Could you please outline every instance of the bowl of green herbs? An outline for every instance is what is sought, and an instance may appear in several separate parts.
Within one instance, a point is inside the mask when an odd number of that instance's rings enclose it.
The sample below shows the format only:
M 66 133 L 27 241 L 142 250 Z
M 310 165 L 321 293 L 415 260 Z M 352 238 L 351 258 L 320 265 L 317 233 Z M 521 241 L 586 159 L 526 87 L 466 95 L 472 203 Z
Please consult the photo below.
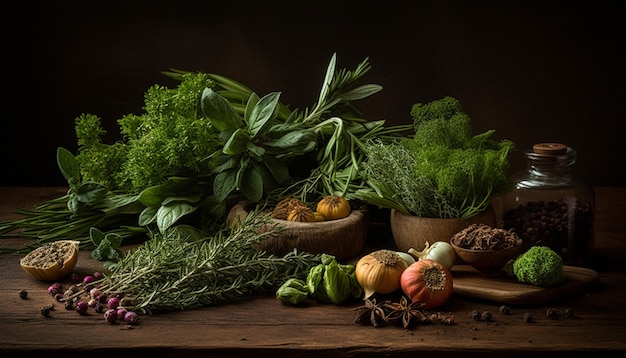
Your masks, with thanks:
M 369 204 L 391 209 L 390 223 L 394 240 L 399 249 L 405 251 L 411 248 L 422 250 L 427 242 L 442 241 L 448 242 L 455 233 L 473 223 L 495 226 L 497 216 L 491 203 L 495 197 L 508 191 L 512 185 L 507 173 L 509 165 L 508 156 L 515 146 L 511 141 L 493 139 L 494 129 L 472 136 L 471 120 L 468 114 L 464 112 L 459 101 L 452 97 L 446 97 L 425 104 L 417 103 L 412 106 L 411 112 L 414 134 L 386 143 L 374 140 L 367 142 L 367 159 L 363 164 L 366 180 L 372 190 L 360 190 L 357 194 L 358 198 Z

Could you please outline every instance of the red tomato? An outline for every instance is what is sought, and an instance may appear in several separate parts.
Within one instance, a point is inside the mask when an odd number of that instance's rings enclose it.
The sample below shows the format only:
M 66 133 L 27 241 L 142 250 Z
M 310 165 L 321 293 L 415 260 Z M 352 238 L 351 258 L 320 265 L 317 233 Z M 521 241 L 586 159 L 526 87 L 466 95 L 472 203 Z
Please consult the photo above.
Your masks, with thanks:
M 429 259 L 423 259 L 414 263 L 404 270 L 401 276 L 401 287 L 404 293 L 414 302 L 420 302 L 424 304 L 423 309 L 434 309 L 444 304 L 451 297 L 453 290 L 453 283 L 452 276 L 449 270 L 441 264 Z

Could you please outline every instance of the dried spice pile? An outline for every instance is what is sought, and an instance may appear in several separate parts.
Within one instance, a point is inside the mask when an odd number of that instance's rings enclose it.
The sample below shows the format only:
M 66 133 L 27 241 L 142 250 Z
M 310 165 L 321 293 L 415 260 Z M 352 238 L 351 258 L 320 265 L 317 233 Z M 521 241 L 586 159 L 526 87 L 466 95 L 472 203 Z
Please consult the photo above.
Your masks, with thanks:
M 493 228 L 488 225 L 482 224 L 472 224 L 456 234 L 451 238 L 451 242 L 461 248 L 473 250 L 499 250 L 517 246 L 521 243 L 521 240 L 516 233 L 510 230 L 506 230 L 497 228 Z

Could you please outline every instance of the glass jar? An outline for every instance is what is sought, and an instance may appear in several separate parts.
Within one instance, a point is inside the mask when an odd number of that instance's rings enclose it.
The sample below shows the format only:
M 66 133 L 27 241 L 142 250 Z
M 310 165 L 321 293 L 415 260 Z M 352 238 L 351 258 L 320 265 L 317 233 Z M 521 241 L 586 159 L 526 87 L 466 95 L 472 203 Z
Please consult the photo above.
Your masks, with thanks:
M 572 172 L 577 156 L 575 149 L 559 143 L 540 143 L 534 145 L 532 149 L 526 152 L 527 170 L 512 176 L 515 187 L 503 197 L 502 227 L 517 233 L 523 239 L 524 251 L 533 246 L 548 246 L 558 253 L 566 265 L 585 266 L 590 263 L 594 242 L 594 230 L 595 198 L 593 190 L 587 183 Z

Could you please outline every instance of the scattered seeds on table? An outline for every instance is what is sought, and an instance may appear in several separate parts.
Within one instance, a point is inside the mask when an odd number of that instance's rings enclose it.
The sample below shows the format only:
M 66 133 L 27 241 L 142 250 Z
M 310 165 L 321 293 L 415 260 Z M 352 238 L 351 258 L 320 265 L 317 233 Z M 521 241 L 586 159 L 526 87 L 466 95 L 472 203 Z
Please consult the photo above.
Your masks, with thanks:
M 558 315 L 558 311 L 554 308 L 548 308 L 546 312 L 546 316 L 550 319 L 556 319 Z
M 28 295 L 28 292 L 24 289 L 22 289 L 19 293 L 19 297 L 22 299 L 26 299 Z
M 525 312 L 523 318 L 524 322 L 528 323 L 532 323 L 533 322 L 533 318 L 532 314 L 527 312 L 526 314 Z
M 492 313 L 489 311 L 485 311 L 480 315 L 481 320 L 487 321 L 491 321 L 492 319 Z
M 49 317 L 50 312 L 54 310 L 54 306 L 52 304 L 48 304 L 48 305 L 43 306 L 40 311 L 42 316 L 47 317 L 45 318 Z
M 471 317 L 476 321 L 480 321 L 481 319 L 481 314 L 478 310 L 474 310 L 469 313 L 470 318 Z

